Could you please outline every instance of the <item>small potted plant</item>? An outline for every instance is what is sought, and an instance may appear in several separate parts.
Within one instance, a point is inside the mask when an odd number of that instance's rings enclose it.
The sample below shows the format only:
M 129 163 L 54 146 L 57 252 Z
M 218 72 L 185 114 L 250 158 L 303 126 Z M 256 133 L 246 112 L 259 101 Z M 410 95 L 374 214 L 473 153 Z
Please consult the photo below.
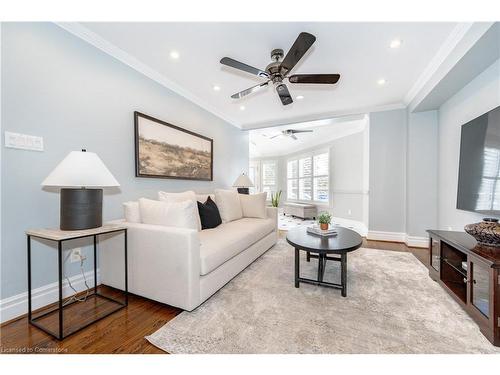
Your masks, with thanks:
M 329 226 L 329 225 L 331 222 L 331 218 L 332 218 L 331 214 L 327 212 L 324 212 L 319 215 L 318 220 L 320 227 L 321 230 L 328 230 Z
M 279 205 L 282 192 L 280 189 L 276 194 L 272 193 L 271 194 L 271 201 L 272 207 L 278 207 Z

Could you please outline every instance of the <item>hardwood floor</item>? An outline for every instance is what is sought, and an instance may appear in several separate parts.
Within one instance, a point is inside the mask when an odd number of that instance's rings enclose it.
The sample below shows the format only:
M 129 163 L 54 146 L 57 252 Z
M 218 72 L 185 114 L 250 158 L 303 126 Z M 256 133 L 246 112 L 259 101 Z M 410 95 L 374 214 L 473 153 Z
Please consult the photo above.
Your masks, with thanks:
M 154 332 L 182 311 L 179 309 L 130 294 L 128 306 L 76 333 L 61 341 L 55 339 L 35 327 L 28 324 L 27 317 L 23 317 L 0 326 L 0 353 L 61 353 L 84 354 L 143 353 L 165 353 L 149 343 L 144 337 Z M 363 247 L 396 251 L 410 252 L 425 264 L 427 263 L 428 249 L 410 248 L 404 244 L 388 242 L 364 240 Z M 87 303 L 83 306 L 75 306 L 74 312 L 68 311 L 68 322 L 74 324 L 90 318 L 95 314 L 95 302 Z M 53 325 L 56 321 L 57 316 L 48 316 L 45 323 Z M 102 292 L 115 293 L 111 288 L 102 287 Z M 101 309 L 106 309 L 105 304 Z
M 129 302 L 128 306 L 76 333 L 60 341 L 53 338 L 35 327 L 28 324 L 27 317 L 3 324 L 0 328 L 0 353 L 32 352 L 37 353 L 86 353 L 90 354 L 104 353 L 108 354 L 117 353 L 165 353 L 149 343 L 144 337 L 154 332 L 183 310 L 133 295 L 129 295 Z M 65 310 L 65 321 L 67 316 L 68 326 L 75 326 L 79 320 L 83 322 L 95 314 L 95 304 L 86 302 L 73 309 Z M 45 318 L 44 326 L 54 326 L 57 322 L 57 314 Z M 103 291 L 113 294 L 112 288 L 102 287 Z

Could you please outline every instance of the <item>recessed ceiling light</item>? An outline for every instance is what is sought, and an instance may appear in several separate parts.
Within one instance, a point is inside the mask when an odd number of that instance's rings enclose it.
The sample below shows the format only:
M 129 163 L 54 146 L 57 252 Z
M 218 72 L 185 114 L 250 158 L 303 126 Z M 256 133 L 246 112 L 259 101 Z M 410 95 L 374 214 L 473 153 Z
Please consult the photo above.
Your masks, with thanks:
M 175 50 L 172 50 L 170 53 L 170 58 L 173 59 L 178 59 L 180 56 L 179 52 Z
M 395 39 L 390 42 L 390 47 L 391 49 L 395 49 L 400 47 L 402 43 L 402 40 L 398 39 Z
M 220 91 L 221 90 L 220 86 L 216 85 L 213 85 L 213 90 L 216 91 Z
M 387 81 L 384 79 L 382 78 L 378 80 L 377 83 L 379 85 L 385 85 Z
M 245 106 L 241 105 L 243 106 L 240 106 L 240 110 L 243 111 L 245 110 Z
M 297 95 L 296 98 L 297 100 L 301 100 L 305 98 L 304 97 L 303 95 Z

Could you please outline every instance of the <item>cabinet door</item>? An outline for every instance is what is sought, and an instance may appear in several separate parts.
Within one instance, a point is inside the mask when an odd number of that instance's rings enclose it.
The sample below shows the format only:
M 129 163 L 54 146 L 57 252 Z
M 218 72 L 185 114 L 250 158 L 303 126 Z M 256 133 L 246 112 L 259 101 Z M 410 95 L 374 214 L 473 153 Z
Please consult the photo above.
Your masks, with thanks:
M 431 237 L 430 262 L 431 266 L 437 271 L 439 272 L 440 270 L 440 256 L 441 258 L 440 251 L 440 241 L 436 239 L 432 238 Z
M 471 256 L 469 260 L 469 281 L 470 285 L 469 304 L 474 310 L 480 312 L 485 318 L 490 319 L 491 307 L 492 302 L 490 299 L 491 295 L 490 276 L 491 268 L 485 263 L 476 258 Z

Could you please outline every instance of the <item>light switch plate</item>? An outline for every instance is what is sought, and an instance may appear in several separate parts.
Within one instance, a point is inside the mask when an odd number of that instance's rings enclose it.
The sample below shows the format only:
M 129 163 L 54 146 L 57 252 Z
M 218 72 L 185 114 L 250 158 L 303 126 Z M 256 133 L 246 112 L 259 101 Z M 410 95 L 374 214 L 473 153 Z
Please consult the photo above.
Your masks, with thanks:
M 37 151 L 44 151 L 43 141 L 42 137 L 16 133 L 5 131 L 5 137 L 4 135 L 5 143 L 5 147 L 19 149 Z

